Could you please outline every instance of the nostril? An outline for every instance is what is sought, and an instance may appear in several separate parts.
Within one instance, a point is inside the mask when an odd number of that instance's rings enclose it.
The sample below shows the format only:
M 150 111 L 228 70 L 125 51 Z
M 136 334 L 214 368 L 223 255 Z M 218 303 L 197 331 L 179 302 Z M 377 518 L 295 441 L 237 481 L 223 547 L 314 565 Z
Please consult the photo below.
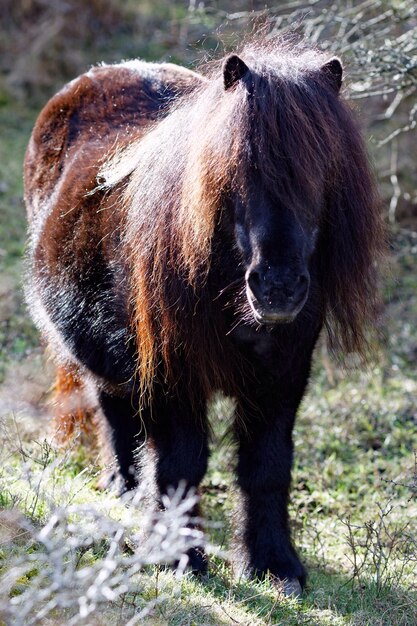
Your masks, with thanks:
M 285 296 L 291 301 L 297 298 L 307 290 L 309 283 L 309 279 L 308 275 L 303 273 L 294 278 L 292 282 L 290 281 L 284 284 L 281 284 L 280 287 Z
M 259 292 L 261 285 L 261 278 L 260 273 L 256 270 L 252 270 L 249 274 L 248 279 L 247 277 L 247 282 L 251 290 L 254 294 L 255 296 L 260 293 Z
M 286 297 L 291 300 L 294 298 L 294 290 L 293 286 L 288 286 L 290 285 L 282 287 L 281 288 L 281 289 Z
M 295 293 L 297 297 L 301 297 L 304 296 L 307 291 L 309 287 L 309 278 L 308 274 L 304 273 L 299 275 L 295 284 Z

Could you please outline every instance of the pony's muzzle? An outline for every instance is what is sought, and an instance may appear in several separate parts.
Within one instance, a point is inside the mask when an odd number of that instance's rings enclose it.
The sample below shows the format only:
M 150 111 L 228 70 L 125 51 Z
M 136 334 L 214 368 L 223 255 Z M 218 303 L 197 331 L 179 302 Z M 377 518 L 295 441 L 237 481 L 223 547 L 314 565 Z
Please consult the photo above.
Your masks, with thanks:
M 296 271 L 287 269 L 283 271 L 275 271 L 268 269 L 265 273 L 255 268 L 248 271 L 246 277 L 246 294 L 256 321 L 260 323 L 289 323 L 293 321 L 303 307 L 307 299 L 310 285 L 310 277 L 307 270 L 300 270 Z

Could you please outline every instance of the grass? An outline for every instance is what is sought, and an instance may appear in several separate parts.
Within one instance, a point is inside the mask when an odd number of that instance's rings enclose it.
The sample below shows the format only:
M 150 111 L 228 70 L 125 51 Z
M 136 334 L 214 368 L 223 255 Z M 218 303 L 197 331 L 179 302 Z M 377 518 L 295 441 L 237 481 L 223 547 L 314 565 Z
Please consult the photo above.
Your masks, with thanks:
M 4 377 L 9 364 L 23 361 L 29 350 L 38 345 L 37 335 L 26 314 L 20 287 L 22 274 L 22 258 L 25 242 L 26 223 L 22 197 L 22 165 L 24 153 L 34 121 L 35 115 L 17 102 L 9 103 L 5 100 L 0 107 L 0 272 L 0 383 L 4 381 Z
M 252 625 L 413 626 L 417 621 L 416 577 L 417 553 L 416 519 L 417 383 L 417 316 L 416 233 L 399 228 L 393 231 L 393 260 L 390 277 L 385 282 L 387 309 L 384 321 L 386 340 L 377 363 L 367 371 L 344 372 L 330 362 L 322 344 L 317 351 L 311 383 L 298 418 L 295 435 L 296 457 L 293 478 L 291 513 L 294 536 L 310 574 L 305 594 L 299 601 L 279 598 L 270 584 L 236 579 L 228 559 L 237 494 L 233 485 L 233 448 L 224 438 L 231 412 L 231 403 L 218 397 L 210 409 L 216 433 L 209 470 L 202 487 L 204 514 L 209 521 L 206 533 L 208 542 L 219 549 L 212 554 L 209 578 L 197 581 L 186 575 L 180 578 L 161 566 L 146 567 L 133 575 L 126 590 L 101 601 L 88 618 L 77 617 L 77 624 L 132 624 L 141 610 L 143 623 L 198 626 L 244 624 Z M 63 546 L 71 538 L 75 542 L 63 561 L 87 577 L 106 567 L 114 524 L 120 524 L 127 538 L 135 538 L 141 517 L 111 495 L 95 490 L 98 467 L 93 453 L 75 443 L 64 452 L 45 440 L 49 422 L 45 399 L 52 378 L 33 327 L 25 311 L 20 285 L 25 234 L 25 222 L 20 171 L 23 155 L 35 114 L 7 100 L 0 108 L 0 296 L 0 404 L 1 434 L 0 505 L 1 509 L 0 572 L 4 575 L 0 607 L 6 623 L 13 623 L 7 610 L 37 586 L 48 549 L 44 537 L 53 514 L 70 515 L 69 524 L 61 517 Z M 81 606 L 55 606 L 41 619 L 34 616 L 47 604 L 33 594 L 33 609 L 24 623 L 69 624 Z M 82 546 L 82 510 L 99 511 L 101 525 L 89 543 Z M 130 553 L 120 552 L 118 557 L 125 568 Z

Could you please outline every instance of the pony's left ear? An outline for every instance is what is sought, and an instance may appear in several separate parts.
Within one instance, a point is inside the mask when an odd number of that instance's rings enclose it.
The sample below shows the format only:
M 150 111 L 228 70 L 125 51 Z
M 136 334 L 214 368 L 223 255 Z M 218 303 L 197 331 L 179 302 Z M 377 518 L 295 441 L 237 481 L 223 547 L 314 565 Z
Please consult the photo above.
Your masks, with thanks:
M 335 57 L 327 62 L 322 66 L 320 70 L 324 76 L 327 82 L 337 94 L 339 92 L 342 85 L 343 77 L 343 67 L 341 62 L 339 58 Z
M 240 80 L 249 72 L 249 68 L 244 62 L 238 55 L 232 54 L 225 59 L 223 63 L 223 82 L 225 90 L 229 89 Z

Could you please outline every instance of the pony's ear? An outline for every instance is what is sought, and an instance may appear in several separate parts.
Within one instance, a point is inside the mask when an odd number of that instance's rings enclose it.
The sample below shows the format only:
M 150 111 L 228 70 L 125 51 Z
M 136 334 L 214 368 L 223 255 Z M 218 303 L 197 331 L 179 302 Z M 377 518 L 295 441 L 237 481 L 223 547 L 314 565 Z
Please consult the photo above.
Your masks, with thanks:
M 339 58 L 335 57 L 326 62 L 321 68 L 320 72 L 321 71 L 325 78 L 327 82 L 337 94 L 339 92 L 342 85 L 343 75 L 343 69 L 342 64 Z
M 237 82 L 242 79 L 249 70 L 249 69 L 242 59 L 238 55 L 232 54 L 225 59 L 223 63 L 223 81 L 225 90 L 229 89 Z

